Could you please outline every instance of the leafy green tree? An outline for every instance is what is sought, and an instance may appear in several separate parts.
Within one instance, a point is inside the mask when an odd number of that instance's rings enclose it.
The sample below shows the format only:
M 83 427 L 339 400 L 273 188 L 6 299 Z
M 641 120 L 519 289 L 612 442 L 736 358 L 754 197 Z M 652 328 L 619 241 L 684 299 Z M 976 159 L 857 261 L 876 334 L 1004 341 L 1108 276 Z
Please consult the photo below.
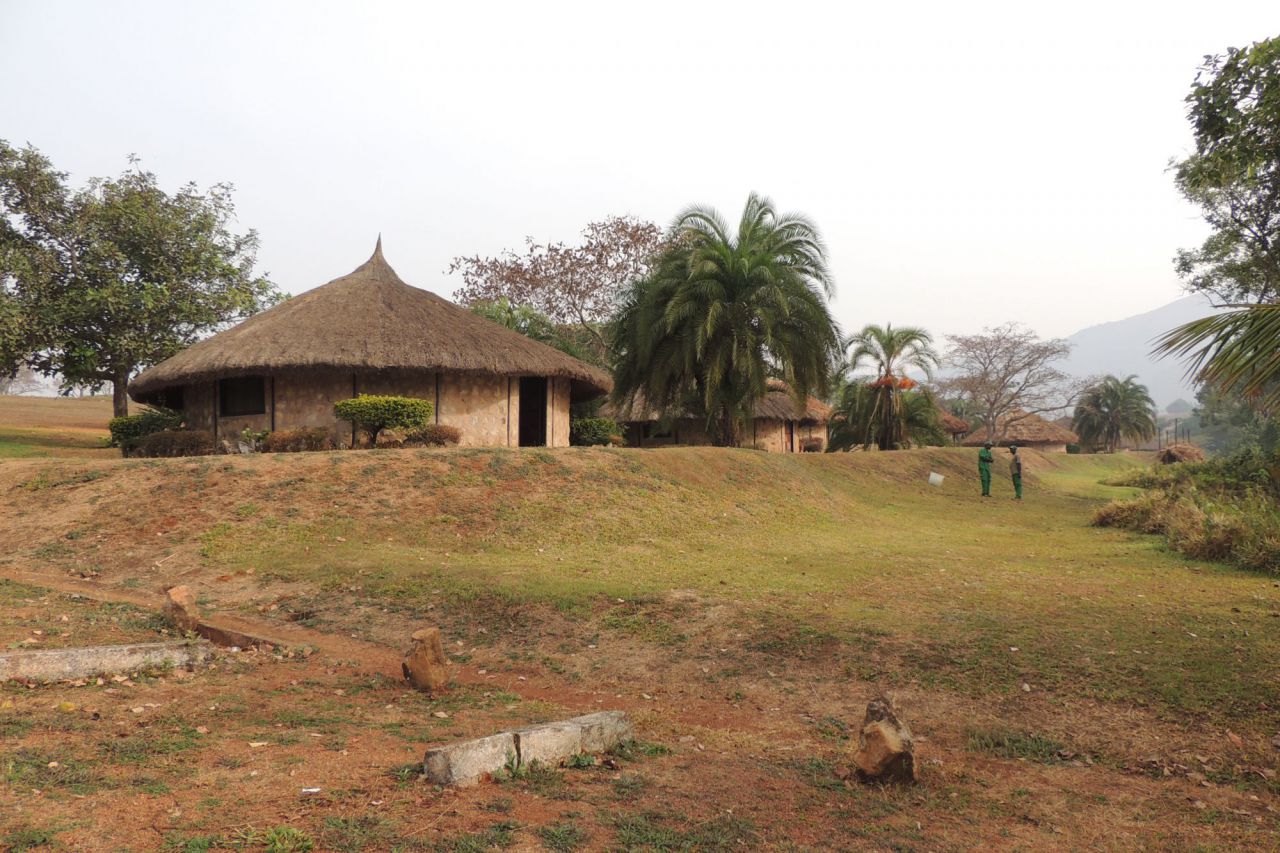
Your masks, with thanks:
M 874 391 L 875 441 L 882 450 L 895 449 L 905 444 L 905 414 L 903 406 L 903 393 L 917 384 L 904 374 L 914 367 L 929 377 L 941 361 L 933 348 L 931 335 L 921 327 L 894 327 L 890 323 L 883 327 L 871 323 L 850 338 L 846 345 L 850 350 L 846 368 L 851 374 L 864 364 L 869 364 L 875 369 L 875 378 L 868 384 Z M 869 424 L 865 445 L 872 442 Z
M 829 426 L 828 447 L 829 452 L 846 451 L 858 446 L 866 448 L 874 444 L 879 446 L 881 432 L 885 427 L 882 417 L 883 401 L 881 389 L 869 382 L 853 380 L 845 383 L 836 395 L 832 418 Z M 895 447 L 904 448 L 915 446 L 941 446 L 949 443 L 934 395 L 927 389 L 901 390 L 895 395 L 896 418 L 893 426 L 896 437 Z
M 209 332 L 257 312 L 280 297 L 270 280 L 253 274 L 258 238 L 253 230 L 239 236 L 228 230 L 234 214 L 230 185 L 218 184 L 203 193 L 190 183 L 171 195 L 160 188 L 154 175 L 135 167 L 115 179 L 94 179 L 78 191 L 36 148 L 15 149 L 0 139 L 0 360 L 0 370 L 10 373 L 24 363 L 42 374 L 60 377 L 64 391 L 79 386 L 95 389 L 113 384 L 115 416 L 128 414 L 127 382 L 138 369 L 167 358 Z
M 1275 302 L 1280 296 L 1280 36 L 1210 57 L 1201 65 L 1186 101 L 1194 136 L 1194 152 L 1173 164 L 1177 186 L 1186 198 L 1200 207 L 1212 231 L 1200 248 L 1180 251 L 1175 264 L 1190 289 L 1207 293 L 1221 302 L 1231 304 Z
M 1072 427 L 1084 443 L 1095 447 L 1102 446 L 1109 452 L 1114 453 L 1123 439 L 1138 441 L 1154 438 L 1156 431 L 1155 405 L 1146 387 L 1136 381 L 1136 376 L 1131 375 L 1122 380 L 1114 376 L 1107 376 L 1083 393 L 1074 411 Z
M 782 378 L 801 401 L 809 394 L 824 395 L 840 349 L 838 331 L 826 303 L 834 288 L 826 261 L 826 250 L 816 226 L 802 215 L 777 213 L 770 200 L 751 194 L 735 230 L 715 210 L 695 206 L 682 213 L 673 223 L 670 244 L 658 257 L 652 271 L 626 289 L 609 337 L 616 358 L 614 400 L 624 408 L 639 398 L 662 412 L 677 411 L 694 402 L 719 446 L 738 446 L 755 402 L 765 394 L 768 378 Z
M 553 323 L 544 313 L 529 305 L 515 304 L 504 296 L 495 300 L 475 302 L 470 305 L 471 311 L 492 321 L 579 359 L 593 363 L 598 361 L 596 348 L 584 346 L 574 339 L 574 335 Z

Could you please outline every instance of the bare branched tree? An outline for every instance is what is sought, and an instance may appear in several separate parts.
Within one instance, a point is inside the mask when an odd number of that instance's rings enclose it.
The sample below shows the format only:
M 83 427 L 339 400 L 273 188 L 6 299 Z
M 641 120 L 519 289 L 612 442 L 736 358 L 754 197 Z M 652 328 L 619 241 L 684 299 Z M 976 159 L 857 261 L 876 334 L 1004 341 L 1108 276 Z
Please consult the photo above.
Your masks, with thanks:
M 1071 377 L 1054 365 L 1070 354 L 1070 344 L 1060 339 L 1042 340 L 1031 330 L 1014 322 L 993 328 L 986 328 L 981 334 L 948 336 L 950 348 L 945 361 L 953 374 L 940 383 L 943 396 L 962 399 L 970 406 L 989 440 L 996 441 L 1011 425 L 1032 415 L 1065 411 L 1092 384 L 1089 380 Z

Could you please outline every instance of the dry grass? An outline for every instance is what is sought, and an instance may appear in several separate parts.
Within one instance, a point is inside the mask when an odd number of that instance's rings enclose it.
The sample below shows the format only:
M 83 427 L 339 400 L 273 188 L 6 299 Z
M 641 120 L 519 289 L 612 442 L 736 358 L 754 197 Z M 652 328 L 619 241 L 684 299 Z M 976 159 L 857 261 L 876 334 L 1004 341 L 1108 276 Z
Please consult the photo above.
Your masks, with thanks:
M 184 712 L 165 737 L 179 738 L 220 695 L 240 697 L 218 723 L 227 739 L 197 747 L 158 778 L 169 793 L 129 792 L 156 825 L 189 839 L 288 824 L 316 839 L 381 837 L 365 849 L 474 849 L 501 836 L 520 844 L 589 837 L 584 848 L 740 844 L 779 848 L 961 849 L 981 843 L 1025 849 L 1275 847 L 1274 710 L 1280 591 L 1265 577 L 1177 557 L 1148 537 L 1089 527 L 1090 514 L 1105 500 L 1135 494 L 1098 481 L 1146 459 L 1028 455 L 1027 500 L 1017 504 L 1003 481 L 990 502 L 978 499 L 972 450 L 791 456 L 699 449 L 572 451 L 375 451 L 183 460 L 19 460 L 0 463 L 0 538 L 18 545 L 0 555 L 0 567 L 97 574 L 105 584 L 191 583 L 207 605 L 274 616 L 396 647 L 423 621 L 442 626 L 465 684 L 490 682 L 519 701 L 462 709 L 469 731 L 496 730 L 509 703 L 530 716 L 617 706 L 631 710 L 645 739 L 668 746 L 670 754 L 446 795 L 394 776 L 421 748 L 376 734 L 395 687 L 361 688 L 368 704 L 334 706 L 330 726 L 361 740 L 344 761 L 294 745 L 265 765 L 219 768 L 265 717 L 257 709 L 351 701 L 355 671 L 335 660 L 271 661 L 161 688 Z M 846 787 L 839 779 L 867 699 L 891 689 L 920 742 L 923 785 L 907 792 Z M 0 799 L 33 832 L 100 821 L 125 839 L 131 818 L 114 816 L 113 800 L 38 802 L 13 785 Z M 334 763 L 335 796 L 307 804 L 287 793 Z M 4 694 L 29 703 L 88 702 L 60 689 Z M 72 761 L 85 760 L 93 740 L 61 738 Z M 19 745 L 37 755 L 50 744 L 37 731 Z M 403 719 L 434 727 L 428 704 Z M 929 470 L 947 475 L 941 489 L 926 485 Z M 293 680 L 304 689 L 269 698 Z M 434 835 L 417 831 L 443 814 Z

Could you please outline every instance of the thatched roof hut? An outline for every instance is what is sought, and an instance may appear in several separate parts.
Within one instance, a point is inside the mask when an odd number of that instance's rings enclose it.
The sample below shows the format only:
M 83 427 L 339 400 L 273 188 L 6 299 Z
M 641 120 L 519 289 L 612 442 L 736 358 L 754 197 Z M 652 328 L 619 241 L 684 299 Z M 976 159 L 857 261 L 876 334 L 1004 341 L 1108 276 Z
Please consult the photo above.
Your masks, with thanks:
M 189 420 L 219 432 L 243 428 L 238 421 L 221 425 L 220 419 L 262 416 L 255 428 L 280 429 L 295 425 L 331 425 L 333 401 L 360 393 L 388 393 L 432 398 L 440 421 L 462 427 L 465 444 L 514 444 L 511 422 L 519 396 L 510 383 L 524 383 L 526 392 L 563 410 L 547 421 L 547 432 L 556 434 L 554 444 L 567 443 L 569 402 L 601 396 L 613 386 L 606 372 L 482 317 L 435 294 L 406 284 L 384 259 L 380 238 L 372 257 L 353 272 L 287 300 L 193 346 L 141 373 L 130 385 L 130 396 L 142 402 L 180 403 L 177 408 L 209 407 L 208 418 L 195 411 Z M 295 411 L 306 397 L 306 415 L 294 411 L 282 424 L 278 385 L 287 386 Z M 251 415 L 227 410 L 218 401 L 219 388 L 250 408 Z M 241 378 L 258 382 L 251 387 L 226 385 Z M 533 429 L 535 413 L 520 413 Z M 257 399 L 270 393 L 270 403 Z
M 1030 447 L 1049 452 L 1065 452 L 1067 445 L 1079 442 L 1076 434 L 1044 419 L 1037 415 L 1015 410 L 997 424 L 996 437 L 992 442 L 998 446 L 1008 446 L 1014 443 L 1020 447 Z M 980 446 L 987 440 L 985 430 L 980 428 L 977 432 L 964 439 L 960 444 L 971 447 Z
M 951 413 L 939 408 L 939 419 L 945 432 L 952 437 L 953 441 L 958 441 L 964 436 L 970 432 L 971 428 L 970 422 Z
M 371 258 L 353 272 L 287 300 L 219 334 L 203 340 L 142 373 L 129 384 L 132 397 L 144 397 L 171 385 L 270 371 L 319 368 L 364 371 L 401 370 L 497 375 L 537 375 L 569 378 L 586 398 L 609 392 L 613 383 L 606 372 L 467 310 L 431 292 L 406 284 L 384 260 L 380 238 Z
M 761 449 L 777 452 L 820 451 L 826 447 L 826 425 L 831 419 L 832 407 L 810 395 L 798 405 L 794 394 L 786 383 L 778 379 L 769 379 L 765 394 L 754 403 L 752 420 L 746 435 L 747 442 Z M 711 440 L 701 419 L 683 412 L 664 417 L 664 413 L 639 397 L 628 407 L 606 403 L 601 410 L 602 416 L 612 418 L 624 427 L 627 443 L 632 446 L 653 446 L 675 444 L 710 444 Z

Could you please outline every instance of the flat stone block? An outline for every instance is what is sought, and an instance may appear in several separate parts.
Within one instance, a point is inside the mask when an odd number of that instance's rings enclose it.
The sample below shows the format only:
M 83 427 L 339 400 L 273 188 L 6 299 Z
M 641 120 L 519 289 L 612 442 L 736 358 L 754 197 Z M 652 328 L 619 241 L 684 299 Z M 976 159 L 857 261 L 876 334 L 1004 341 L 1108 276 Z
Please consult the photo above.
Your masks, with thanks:
M 52 682 L 85 679 L 99 675 L 173 666 L 186 666 L 204 662 L 211 656 L 209 644 L 184 641 L 58 649 L 46 649 L 0 654 L 0 681 L 19 679 L 42 682 Z
M 567 720 L 566 723 L 577 725 L 581 729 L 582 735 L 581 745 L 583 752 L 590 753 L 605 752 L 620 744 L 635 738 L 635 730 L 623 711 L 603 711 Z
M 527 767 L 534 762 L 554 766 L 575 755 L 588 751 L 583 746 L 583 728 L 572 721 L 563 721 L 518 729 L 513 732 L 517 739 L 521 767 Z
M 515 735 L 509 731 L 487 737 L 453 744 L 428 750 L 424 759 L 424 773 L 433 784 L 465 786 L 473 784 L 486 774 L 494 774 L 500 771 L 509 763 L 515 765 L 518 761 L 518 751 Z

